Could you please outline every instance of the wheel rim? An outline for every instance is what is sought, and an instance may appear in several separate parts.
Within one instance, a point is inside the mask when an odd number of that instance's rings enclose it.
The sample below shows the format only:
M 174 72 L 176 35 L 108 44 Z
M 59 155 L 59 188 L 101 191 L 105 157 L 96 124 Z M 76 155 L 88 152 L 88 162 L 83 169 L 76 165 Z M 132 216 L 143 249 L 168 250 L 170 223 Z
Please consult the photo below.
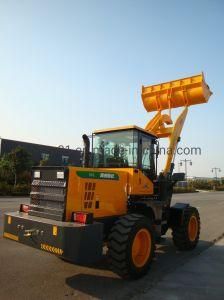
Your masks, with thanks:
M 148 230 L 146 229 L 140 229 L 137 233 L 134 239 L 132 247 L 132 258 L 133 262 L 136 267 L 143 267 L 147 261 L 150 255 L 151 251 L 151 247 L 152 243 L 151 236 Z
M 193 215 L 193 217 L 192 215 L 189 221 L 188 228 L 188 232 L 189 240 L 193 242 L 193 240 L 194 242 L 196 238 L 198 233 L 198 222 L 196 216 Z

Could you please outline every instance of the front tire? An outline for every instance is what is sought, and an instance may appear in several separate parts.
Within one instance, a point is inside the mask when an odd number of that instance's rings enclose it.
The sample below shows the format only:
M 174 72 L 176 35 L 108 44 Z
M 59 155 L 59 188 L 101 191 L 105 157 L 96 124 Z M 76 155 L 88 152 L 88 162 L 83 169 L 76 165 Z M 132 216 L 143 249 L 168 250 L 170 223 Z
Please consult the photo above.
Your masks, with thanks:
M 179 249 L 177 250 L 191 250 L 195 248 L 196 247 L 199 240 L 200 232 L 200 218 L 198 210 L 194 207 L 190 206 L 184 210 L 183 215 L 182 224 L 174 227 L 172 232 L 174 245 Z
M 108 251 L 109 259 L 112 270 L 120 276 L 124 278 L 139 278 L 146 274 L 152 261 L 154 255 L 155 249 L 155 244 L 154 231 L 152 227 L 149 219 L 142 215 L 138 214 L 129 214 L 119 219 L 112 228 L 111 232 L 108 239 Z

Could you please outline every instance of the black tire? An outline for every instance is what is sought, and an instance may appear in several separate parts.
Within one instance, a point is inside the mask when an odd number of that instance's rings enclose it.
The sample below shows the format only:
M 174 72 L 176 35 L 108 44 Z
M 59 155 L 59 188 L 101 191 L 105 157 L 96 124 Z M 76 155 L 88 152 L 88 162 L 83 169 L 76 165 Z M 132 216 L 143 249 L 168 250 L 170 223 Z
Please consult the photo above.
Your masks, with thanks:
M 132 278 L 136 279 L 141 277 L 146 274 L 148 270 L 154 256 L 155 250 L 155 242 L 154 231 L 152 227 L 149 219 L 142 215 L 136 214 L 130 214 L 120 218 L 114 225 L 109 236 L 108 241 L 108 253 L 110 265 L 112 270 L 116 273 L 123 278 Z M 132 246 L 134 242 L 135 238 L 137 234 L 140 230 L 143 231 L 146 236 L 149 234 L 151 240 L 149 244 L 150 246 L 150 250 L 147 246 L 145 249 L 149 249 L 149 253 L 145 255 L 146 262 L 140 267 L 135 264 L 132 256 Z
M 182 251 L 187 250 L 191 250 L 195 248 L 199 240 L 200 232 L 200 217 L 197 208 L 193 207 L 190 206 L 184 210 L 183 215 L 182 224 L 178 226 L 173 227 L 172 233 L 174 245 L 178 248 L 177 249 Z M 196 220 L 197 220 L 197 233 L 196 230 L 193 238 L 191 237 L 190 239 L 190 234 L 188 229 L 189 227 L 189 223 L 192 217 Z

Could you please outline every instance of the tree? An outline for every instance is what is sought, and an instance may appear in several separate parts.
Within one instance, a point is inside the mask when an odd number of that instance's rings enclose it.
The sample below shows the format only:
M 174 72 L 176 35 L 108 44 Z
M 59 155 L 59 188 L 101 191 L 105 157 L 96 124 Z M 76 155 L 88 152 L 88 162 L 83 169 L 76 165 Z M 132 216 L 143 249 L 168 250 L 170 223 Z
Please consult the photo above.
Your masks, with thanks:
M 19 175 L 26 171 L 30 171 L 31 169 L 32 163 L 31 156 L 25 149 L 21 147 L 17 147 L 9 153 L 4 156 L 5 165 L 7 166 L 8 165 L 11 172 L 13 173 L 14 177 L 14 185 L 16 185 L 18 176 Z
M 11 181 L 14 175 L 13 174 L 13 167 L 12 163 L 9 159 L 7 155 L 3 155 L 3 156 L 0 160 L 0 175 L 1 181 L 6 181 L 8 184 Z

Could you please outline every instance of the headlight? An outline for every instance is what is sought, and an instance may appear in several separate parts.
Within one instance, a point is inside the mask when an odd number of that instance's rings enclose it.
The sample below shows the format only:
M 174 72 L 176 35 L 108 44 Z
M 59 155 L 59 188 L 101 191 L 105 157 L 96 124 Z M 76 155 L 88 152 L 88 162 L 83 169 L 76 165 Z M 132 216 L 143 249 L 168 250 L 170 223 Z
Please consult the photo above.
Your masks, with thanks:
M 40 171 L 34 171 L 34 178 L 40 178 Z
M 57 179 L 64 179 L 64 172 L 60 171 L 58 171 L 57 174 Z

